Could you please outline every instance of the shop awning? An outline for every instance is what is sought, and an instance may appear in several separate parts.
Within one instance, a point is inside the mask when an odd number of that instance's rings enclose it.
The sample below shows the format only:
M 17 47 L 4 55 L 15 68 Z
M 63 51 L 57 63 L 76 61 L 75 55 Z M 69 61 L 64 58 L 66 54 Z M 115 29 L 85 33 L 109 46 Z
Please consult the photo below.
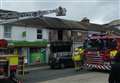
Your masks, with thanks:
M 8 41 L 8 47 L 47 47 L 48 41 L 47 40 L 37 41 L 15 41 L 12 40 Z

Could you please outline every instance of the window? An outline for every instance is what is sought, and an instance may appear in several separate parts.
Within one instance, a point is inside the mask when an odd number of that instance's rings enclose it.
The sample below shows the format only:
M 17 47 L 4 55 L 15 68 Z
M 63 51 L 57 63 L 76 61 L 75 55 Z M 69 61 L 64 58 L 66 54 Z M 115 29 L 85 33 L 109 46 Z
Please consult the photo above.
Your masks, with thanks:
M 10 25 L 4 25 L 4 37 L 7 38 L 11 38 L 11 32 L 12 26 Z
M 58 32 L 58 40 L 63 40 L 63 32 L 64 31 L 60 30 Z
M 37 39 L 42 39 L 42 30 L 37 30 Z

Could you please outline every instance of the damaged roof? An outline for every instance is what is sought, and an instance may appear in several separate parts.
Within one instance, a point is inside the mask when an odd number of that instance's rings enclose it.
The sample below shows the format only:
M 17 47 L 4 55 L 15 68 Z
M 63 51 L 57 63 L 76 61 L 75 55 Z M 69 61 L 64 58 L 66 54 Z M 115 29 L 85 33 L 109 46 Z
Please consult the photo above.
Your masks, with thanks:
M 87 28 L 88 31 L 95 31 L 104 32 L 105 31 L 102 25 L 90 23 L 84 22 L 80 22 L 79 21 L 80 25 L 82 25 Z
M 99 32 L 104 31 L 105 31 L 105 30 L 102 25 L 90 23 L 78 21 L 68 20 L 56 18 L 48 17 L 41 17 L 39 18 L 31 18 L 19 20 L 19 19 L 15 21 L 6 23 L 1 23 L 4 24 L 10 24 L 16 26 L 20 26 L 31 27 L 35 28 L 34 27 L 42 28 L 53 29 L 61 29 L 66 30 L 64 29 L 69 30 L 67 29 L 72 30 L 78 30 L 93 31 L 99 31 L 97 32 L 101 31 Z
M 6 24 L 10 24 L 18 26 L 34 27 L 38 27 L 42 28 L 40 27 L 51 29 L 70 29 L 75 30 L 73 29 L 77 30 L 75 29 L 80 30 L 86 30 L 88 29 L 80 24 L 78 23 L 80 22 L 74 21 L 61 19 L 57 18 L 47 17 L 41 17 L 39 18 L 32 18 L 20 20 L 13 22 L 8 23 Z

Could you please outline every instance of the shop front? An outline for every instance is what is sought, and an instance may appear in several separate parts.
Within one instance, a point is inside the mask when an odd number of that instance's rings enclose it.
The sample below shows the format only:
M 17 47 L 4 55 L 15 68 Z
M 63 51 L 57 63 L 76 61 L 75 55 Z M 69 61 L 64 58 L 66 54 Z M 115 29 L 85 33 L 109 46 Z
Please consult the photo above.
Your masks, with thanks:
M 24 62 L 27 64 L 42 64 L 46 63 L 46 52 L 47 50 L 46 49 L 48 42 L 44 40 L 44 41 L 29 42 L 27 41 L 9 41 L 8 45 L 10 46 L 8 47 L 14 47 L 12 48 L 16 49 L 16 53 L 20 56 L 24 56 L 25 57 Z
M 46 48 L 37 48 L 33 47 L 35 48 L 30 48 L 30 63 L 35 64 L 37 64 L 42 63 L 40 64 L 46 63 Z

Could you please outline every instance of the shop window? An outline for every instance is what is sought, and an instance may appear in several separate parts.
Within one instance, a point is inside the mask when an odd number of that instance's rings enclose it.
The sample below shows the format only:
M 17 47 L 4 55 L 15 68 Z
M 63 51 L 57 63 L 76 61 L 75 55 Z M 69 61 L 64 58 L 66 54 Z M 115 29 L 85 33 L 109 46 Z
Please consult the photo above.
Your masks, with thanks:
M 31 48 L 30 51 L 32 53 L 38 53 L 40 49 L 38 48 Z
M 11 38 L 11 36 L 12 26 L 10 25 L 4 25 L 4 37 L 7 38 Z
M 42 39 L 42 30 L 38 29 L 37 32 L 37 39 Z

